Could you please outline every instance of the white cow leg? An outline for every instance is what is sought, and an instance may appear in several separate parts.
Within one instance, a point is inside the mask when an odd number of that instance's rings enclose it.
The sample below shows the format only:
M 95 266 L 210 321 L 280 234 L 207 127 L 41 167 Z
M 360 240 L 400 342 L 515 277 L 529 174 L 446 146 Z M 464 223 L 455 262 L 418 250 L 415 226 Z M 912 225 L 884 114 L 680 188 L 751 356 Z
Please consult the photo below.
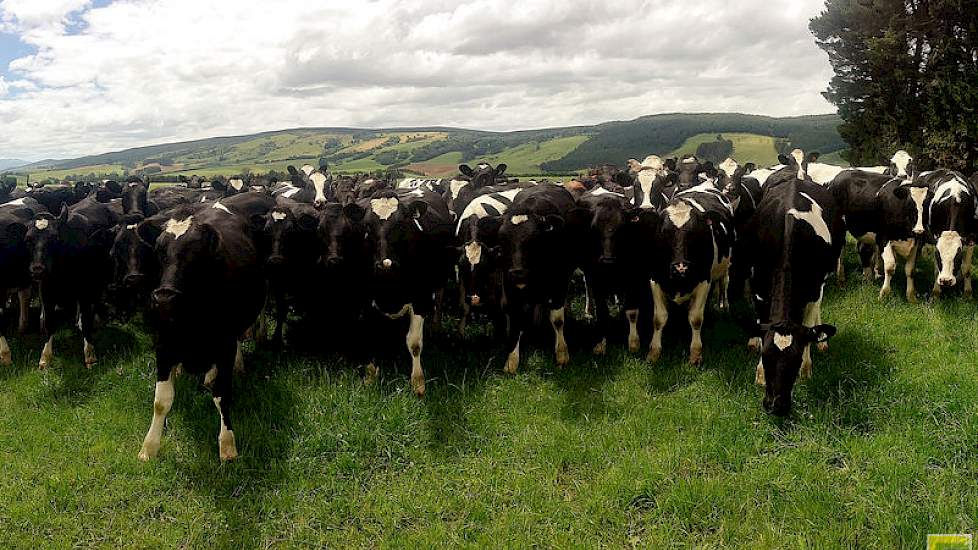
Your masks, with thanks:
M 463 300 L 462 305 L 462 314 L 458 325 L 457 332 L 460 337 L 464 337 L 468 317 L 470 314 L 471 306 Z
M 763 362 L 761 358 L 759 358 L 757 366 L 756 365 L 755 381 L 756 385 L 765 386 L 766 384 L 765 376 L 763 366 Z
M 587 282 L 586 276 L 584 276 L 583 280 L 585 288 L 585 300 L 584 317 L 589 320 L 593 318 L 595 313 L 594 309 L 595 307 L 595 300 L 590 286 Z
M 881 252 L 878 246 L 874 246 L 874 259 L 873 261 L 875 278 L 878 280 L 882 278 L 881 269 L 883 265 L 883 261 L 881 256 Z
M 972 280 L 971 276 L 974 245 L 971 245 L 966 247 L 962 264 L 961 273 L 964 280 L 964 296 L 970 299 L 972 296 Z
M 83 342 L 83 347 L 84 359 L 86 368 L 90 369 L 97 361 L 94 346 L 85 338 Z
M 43 347 L 38 365 L 41 370 L 46 369 L 50 364 L 53 357 L 53 335 L 51 335 Z
M 12 363 L 12 354 L 5 337 L 0 336 L 0 365 L 6 366 L 10 366 Z
M 550 312 L 550 321 L 554 329 L 556 338 L 555 351 L 556 364 L 559 368 L 565 365 L 569 362 L 569 354 L 564 334 L 565 318 L 565 310 L 563 306 Z
M 707 302 L 710 290 L 710 282 L 703 282 L 698 285 L 694 292 L 689 305 L 688 320 L 692 333 L 690 348 L 689 363 L 692 365 L 698 365 L 702 363 L 702 356 L 703 346 L 701 336 L 701 331 L 704 318 L 705 307 Z
M 409 309 L 410 317 L 410 324 L 406 339 L 407 347 L 411 355 L 412 359 L 411 386 L 414 393 L 420 397 L 424 395 L 425 391 L 425 379 L 421 363 L 421 356 L 423 345 L 423 337 L 424 317 L 414 313 L 413 308 Z
M 504 369 L 507 374 L 516 374 L 520 360 L 520 345 L 521 333 L 517 335 L 514 347 L 508 355 Z
M 941 271 L 941 267 L 937 261 L 935 261 L 935 280 L 934 285 L 932 289 L 932 297 L 936 298 L 941 296 L 941 287 L 939 283 L 939 279 Z
M 907 287 L 906 292 L 906 297 L 908 302 L 913 303 L 917 302 L 916 292 L 914 278 L 915 265 L 920 243 L 915 242 L 911 248 L 904 267 Z
M 171 375 L 166 380 L 157 382 L 155 387 L 154 408 L 153 418 L 149 430 L 146 435 L 138 458 L 143 461 L 147 461 L 157 456 L 160 448 L 160 441 L 166 417 L 172 406 L 174 398 L 174 386 Z
M 659 286 L 654 281 L 651 284 L 654 304 L 653 325 L 653 332 L 647 357 L 647 360 L 652 363 L 657 362 L 661 355 L 662 351 L 662 333 L 668 319 L 668 304 L 667 299 Z
M 838 282 L 841 284 L 846 282 L 846 276 L 844 264 L 843 259 L 844 253 L 840 255 L 837 263 L 837 267 L 836 274 Z
M 893 248 L 892 243 L 888 243 L 885 248 L 882 254 L 882 258 L 884 266 L 884 280 L 883 285 L 879 293 L 879 300 L 882 301 L 889 297 L 891 293 L 891 282 L 896 270 L 896 260 Z
M 633 310 L 627 310 L 625 314 L 629 324 L 628 343 L 628 348 L 629 352 L 634 353 L 638 351 L 640 347 L 640 338 L 638 332 L 638 326 L 637 324 L 639 312 L 638 308 Z
M 203 382 L 204 386 L 208 387 L 208 388 L 212 387 L 218 373 L 217 365 L 212 365 L 212 366 L 205 375 Z
M 18 291 L 19 303 L 19 315 L 18 330 L 21 335 L 27 332 L 29 320 L 29 309 L 31 298 L 31 287 Z
M 244 362 L 241 344 L 240 340 L 236 342 L 236 351 L 234 363 L 234 372 L 240 374 L 245 372 Z

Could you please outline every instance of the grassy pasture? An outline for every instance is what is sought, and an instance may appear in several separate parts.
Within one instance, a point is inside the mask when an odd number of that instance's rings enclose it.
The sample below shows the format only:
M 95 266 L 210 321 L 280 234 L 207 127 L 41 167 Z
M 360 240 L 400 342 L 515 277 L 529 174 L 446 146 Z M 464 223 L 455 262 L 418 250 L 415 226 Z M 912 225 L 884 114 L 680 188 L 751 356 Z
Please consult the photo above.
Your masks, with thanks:
M 711 313 L 705 330 L 706 364 L 698 369 L 685 364 L 684 317 L 673 314 L 662 361 L 654 367 L 614 346 L 604 359 L 577 348 L 567 369 L 555 370 L 548 348 L 527 353 L 516 377 L 501 374 L 502 357 L 477 328 L 463 341 L 444 330 L 426 334 L 424 356 L 428 393 L 421 401 L 410 393 L 403 335 L 383 344 L 398 351 L 376 385 L 365 386 L 358 367 L 335 355 L 276 354 L 249 348 L 247 374 L 236 380 L 235 428 L 241 460 L 225 465 L 216 460 L 217 413 L 198 379 L 181 376 L 159 459 L 144 465 L 135 458 L 151 417 L 154 375 L 148 338 L 137 324 L 110 325 L 96 338 L 102 361 L 88 372 L 82 367 L 81 338 L 68 330 L 57 336 L 55 366 L 45 373 L 35 369 L 41 345 L 36 336 L 12 339 L 15 364 L 0 371 L 0 547 L 166 547 L 251 548 L 282 547 L 477 547 L 808 548 L 922 548 L 927 533 L 974 532 L 978 513 L 978 370 L 978 328 L 975 303 L 954 296 L 913 306 L 902 298 L 902 275 L 888 304 L 877 303 L 877 285 L 861 281 L 849 251 L 849 283 L 828 283 L 824 318 L 840 328 L 827 353 L 815 355 L 814 379 L 796 388 L 794 416 L 782 421 L 762 413 L 752 357 L 734 317 Z M 926 259 L 918 269 L 919 289 L 930 289 L 933 267 Z

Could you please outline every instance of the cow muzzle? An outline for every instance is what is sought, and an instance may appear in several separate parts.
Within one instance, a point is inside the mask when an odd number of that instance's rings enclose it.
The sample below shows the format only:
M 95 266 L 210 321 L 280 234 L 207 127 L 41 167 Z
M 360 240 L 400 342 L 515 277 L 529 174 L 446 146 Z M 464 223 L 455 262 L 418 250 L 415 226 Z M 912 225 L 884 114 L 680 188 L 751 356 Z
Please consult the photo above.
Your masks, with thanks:
M 142 286 L 145 280 L 145 275 L 138 273 L 132 273 L 126 275 L 123 280 L 125 288 L 130 289 L 134 289 L 138 288 Z
M 674 262 L 670 267 L 670 273 L 673 278 L 685 278 L 690 272 L 691 267 L 690 262 L 680 261 L 678 262 Z
M 525 288 L 528 278 L 528 274 L 527 270 L 520 268 L 514 268 L 509 270 L 509 276 L 511 280 L 516 287 L 521 289 Z
M 952 275 L 951 276 L 941 275 L 938 279 L 938 284 L 942 287 L 951 287 L 955 286 L 956 282 L 956 277 Z
M 617 260 L 615 256 L 601 256 L 599 259 L 599 263 L 606 266 L 615 264 Z
M 162 312 L 167 313 L 171 312 L 174 306 L 179 300 L 181 293 L 180 291 L 170 287 L 161 287 L 153 291 L 152 296 L 152 305 Z
M 47 271 L 45 265 L 38 263 L 32 263 L 29 268 L 32 279 L 36 281 L 43 279 Z

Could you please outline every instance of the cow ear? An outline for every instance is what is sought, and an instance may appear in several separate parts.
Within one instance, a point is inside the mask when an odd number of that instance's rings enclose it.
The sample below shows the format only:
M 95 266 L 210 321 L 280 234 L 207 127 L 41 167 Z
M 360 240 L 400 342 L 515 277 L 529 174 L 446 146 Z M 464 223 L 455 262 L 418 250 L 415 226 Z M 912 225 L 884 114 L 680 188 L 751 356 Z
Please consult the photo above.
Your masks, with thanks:
M 820 152 L 810 152 L 808 155 L 807 160 L 809 163 L 813 163 L 817 161 L 817 160 L 820 156 Z
M 296 176 L 298 172 L 295 166 L 293 165 L 288 165 L 287 168 L 288 173 L 293 176 Z
M 427 211 L 428 207 L 427 203 L 419 200 L 412 203 L 408 206 L 408 211 L 410 216 L 415 220 L 419 219 L 424 216 Z
M 62 206 L 60 211 L 58 217 L 59 222 L 63 223 L 67 221 L 68 217 L 68 210 L 67 203 L 62 202 Z
M 810 330 L 811 341 L 819 343 L 826 341 L 837 333 L 837 330 L 835 326 L 827 324 L 813 326 Z
M 472 168 L 466 164 L 460 164 L 458 167 L 460 173 L 466 176 L 471 177 L 475 174 Z
M 543 218 L 544 226 L 544 231 L 555 231 L 560 229 L 564 227 L 565 223 L 564 218 L 558 215 L 551 214 L 546 216 Z
M 343 214 L 349 219 L 354 222 L 358 222 L 362 221 L 366 214 L 366 210 L 354 202 L 351 202 L 343 207 Z
M 791 160 L 787 155 L 783 154 L 779 154 L 778 157 L 778 162 L 783 165 L 788 166 L 792 165 L 791 164 Z
M 503 163 L 496 165 L 495 172 L 496 177 L 503 175 L 507 169 L 508 168 L 507 164 Z
M 901 185 L 897 185 L 893 190 L 893 195 L 897 198 L 901 200 L 905 200 L 909 195 L 909 187 Z
M 744 166 L 744 174 L 749 174 L 755 170 L 757 166 L 753 163 L 748 162 Z
M 136 229 L 137 235 L 144 241 L 152 246 L 155 244 L 162 232 L 162 227 L 156 223 L 153 223 L 157 220 L 146 220 L 139 223 Z

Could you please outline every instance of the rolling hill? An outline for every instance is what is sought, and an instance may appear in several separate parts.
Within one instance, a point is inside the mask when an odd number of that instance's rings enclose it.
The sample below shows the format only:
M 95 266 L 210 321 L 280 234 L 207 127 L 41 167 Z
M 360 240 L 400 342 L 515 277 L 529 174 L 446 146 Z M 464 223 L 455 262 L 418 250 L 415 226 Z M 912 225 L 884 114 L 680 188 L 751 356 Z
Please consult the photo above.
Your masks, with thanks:
M 203 175 L 284 172 L 287 165 L 326 162 L 336 172 L 376 171 L 396 168 L 412 173 L 439 176 L 455 175 L 458 163 L 483 161 L 508 163 L 511 175 L 548 174 L 570 174 L 600 164 L 622 165 L 627 158 L 642 158 L 647 154 L 674 155 L 695 151 L 696 147 L 720 134 L 734 143 L 734 158 L 764 164 L 774 163 L 779 145 L 789 145 L 836 155 L 846 147 L 836 130 L 840 120 L 834 115 L 781 118 L 736 114 L 666 114 L 595 125 L 508 132 L 495 132 L 439 127 L 375 129 L 334 128 L 303 128 L 148 146 L 66 160 L 46 160 L 15 169 L 22 176 L 30 175 L 31 180 L 91 178 L 142 172 L 157 181 L 192 174 Z

